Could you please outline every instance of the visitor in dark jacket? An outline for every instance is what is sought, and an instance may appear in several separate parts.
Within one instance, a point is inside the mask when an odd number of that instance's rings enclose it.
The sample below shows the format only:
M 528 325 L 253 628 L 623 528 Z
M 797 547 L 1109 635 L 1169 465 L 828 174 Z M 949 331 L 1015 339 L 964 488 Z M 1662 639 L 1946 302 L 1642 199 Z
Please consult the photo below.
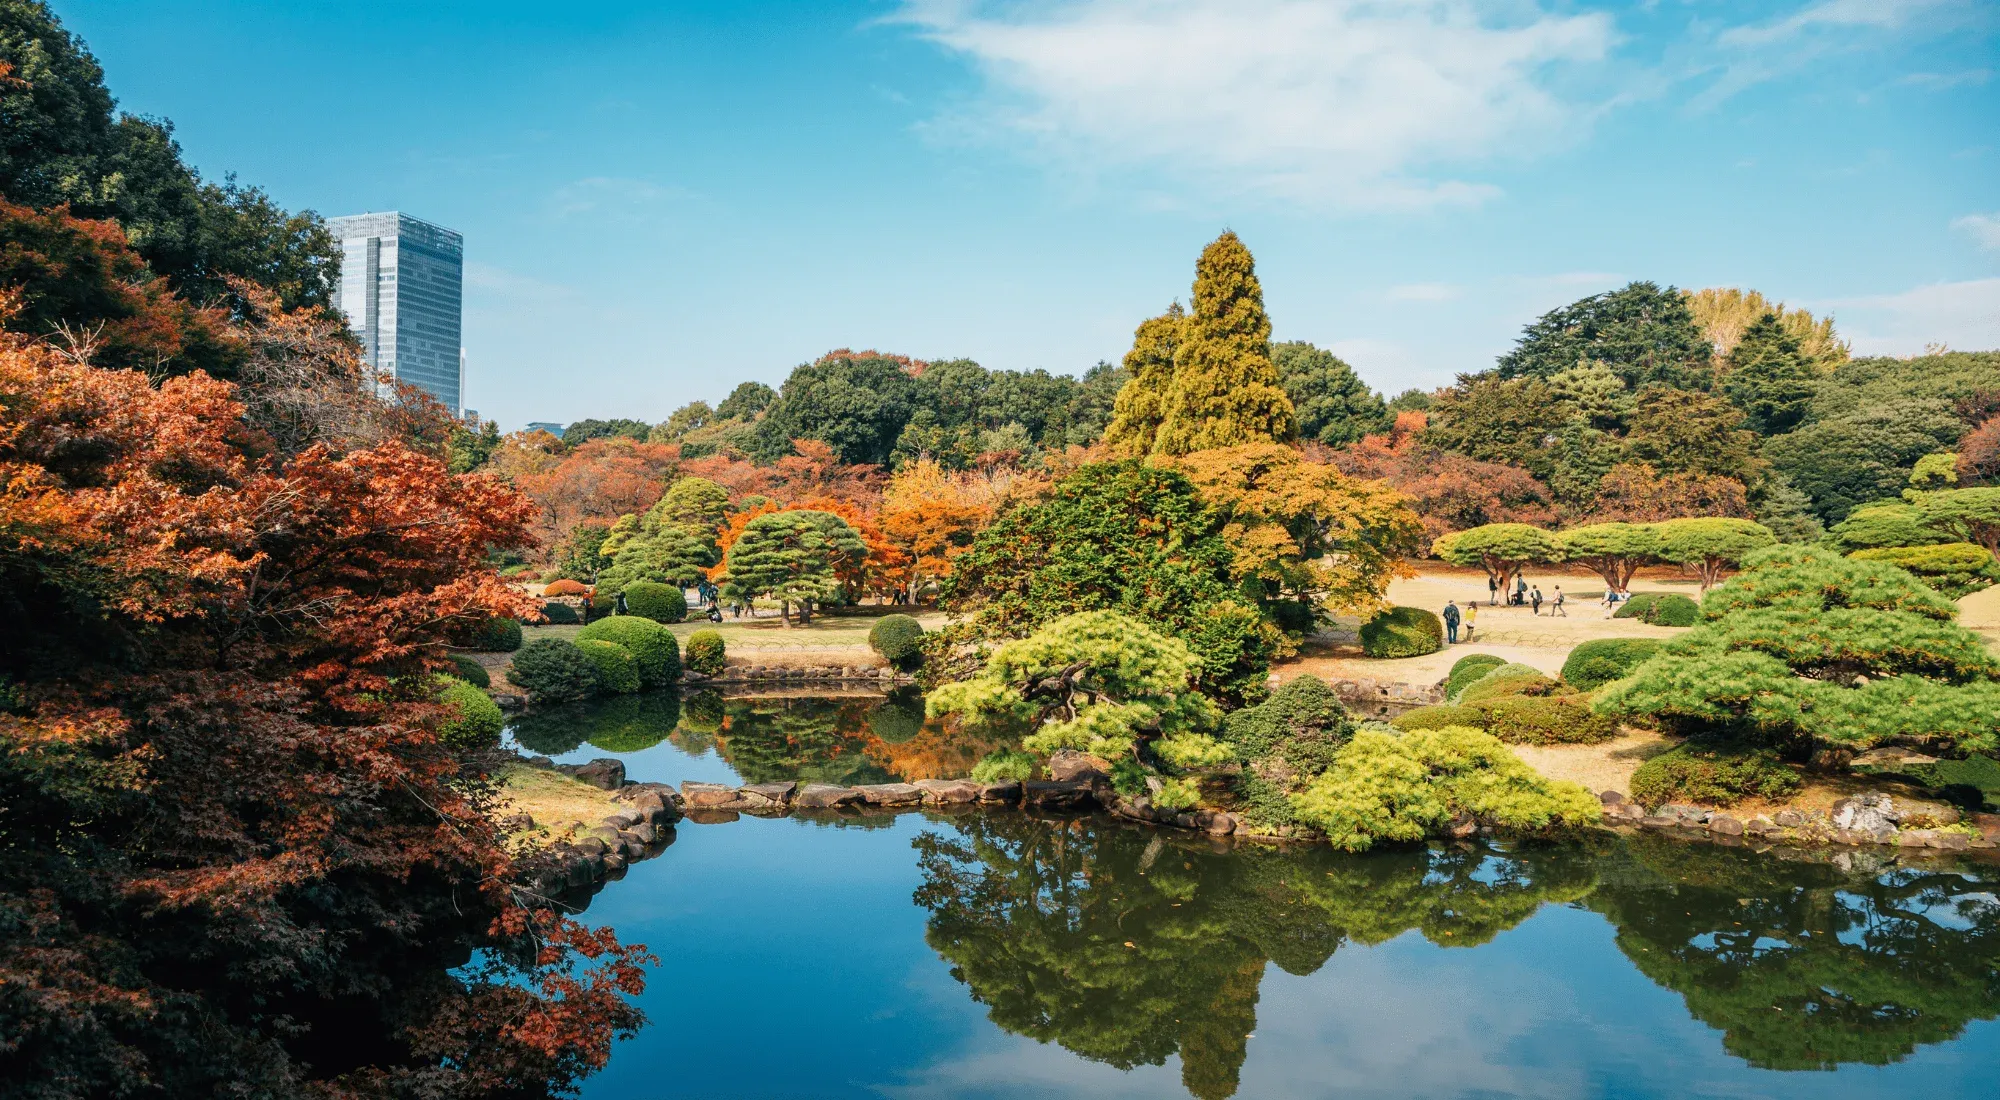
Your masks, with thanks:
M 1448 602 L 1441 615 L 1447 634 L 1447 644 L 1455 644 L 1457 640 L 1458 629 L 1461 621 L 1461 613 L 1454 600 Z

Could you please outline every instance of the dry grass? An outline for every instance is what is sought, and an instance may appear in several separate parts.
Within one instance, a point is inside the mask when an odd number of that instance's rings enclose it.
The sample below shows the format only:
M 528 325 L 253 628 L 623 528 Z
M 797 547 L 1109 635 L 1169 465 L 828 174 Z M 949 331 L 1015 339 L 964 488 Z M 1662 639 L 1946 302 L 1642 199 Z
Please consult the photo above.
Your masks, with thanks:
M 553 771 L 521 765 L 509 765 L 499 773 L 502 791 L 501 805 L 496 812 L 501 816 L 525 812 L 534 820 L 535 827 L 520 834 L 527 842 L 546 844 L 568 833 L 572 826 L 590 828 L 620 808 L 608 792 Z

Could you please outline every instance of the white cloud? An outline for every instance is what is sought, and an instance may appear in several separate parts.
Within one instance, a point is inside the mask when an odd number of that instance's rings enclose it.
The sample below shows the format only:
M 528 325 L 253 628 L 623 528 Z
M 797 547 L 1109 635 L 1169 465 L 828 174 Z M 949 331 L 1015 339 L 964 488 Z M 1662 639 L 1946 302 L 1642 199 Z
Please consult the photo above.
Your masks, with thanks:
M 1453 300 L 1461 296 L 1462 288 L 1453 284 L 1443 283 L 1417 283 L 1394 286 L 1384 292 L 1384 296 L 1387 300 L 1397 302 L 1439 302 Z
M 1740 46 L 1762 46 L 1789 40 L 1811 31 L 1829 29 L 1892 29 L 1906 25 L 1913 17 L 1939 8 L 1960 6 L 1961 0 L 1825 0 L 1805 7 L 1788 16 L 1762 25 L 1736 27 L 1725 31 L 1717 38 L 1722 44 Z
M 981 97 L 967 113 L 946 122 L 979 135 L 1020 143 L 1074 172 L 1130 167 L 1161 172 L 1225 190 L 1374 207 L 1477 203 L 1498 193 L 1489 183 L 1436 177 L 1436 170 L 1548 146 L 1574 134 L 1595 107 L 1566 89 L 1565 79 L 1602 63 L 1616 38 L 1609 15 L 1546 13 L 1532 3 L 1513 5 L 1514 18 L 1490 18 L 1469 0 L 1422 0 L 1401 4 L 1345 0 L 1074 0 L 998 5 L 967 0 L 909 0 L 897 19 L 973 63 L 986 81 Z
M 1898 293 L 1831 300 L 1815 304 L 1818 310 L 1838 310 L 1838 325 L 1858 355 L 1908 355 L 1921 353 L 1927 345 L 1941 344 L 1957 350 L 2000 349 L 2000 277 L 1929 284 Z
M 1990 214 L 1971 214 L 1952 221 L 1952 227 L 1969 235 L 1984 249 L 2000 249 L 2000 213 Z

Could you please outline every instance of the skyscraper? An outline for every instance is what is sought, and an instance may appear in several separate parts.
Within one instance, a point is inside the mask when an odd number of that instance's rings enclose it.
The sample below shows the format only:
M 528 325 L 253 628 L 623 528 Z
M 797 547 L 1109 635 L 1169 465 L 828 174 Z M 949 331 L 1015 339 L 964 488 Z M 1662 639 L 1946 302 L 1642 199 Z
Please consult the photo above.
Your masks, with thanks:
M 461 234 L 396 211 L 331 218 L 326 224 L 341 244 L 343 259 L 338 304 L 363 345 L 363 359 L 379 376 L 416 385 L 457 413 L 462 408 L 461 347 L 463 266 L 463 240 Z

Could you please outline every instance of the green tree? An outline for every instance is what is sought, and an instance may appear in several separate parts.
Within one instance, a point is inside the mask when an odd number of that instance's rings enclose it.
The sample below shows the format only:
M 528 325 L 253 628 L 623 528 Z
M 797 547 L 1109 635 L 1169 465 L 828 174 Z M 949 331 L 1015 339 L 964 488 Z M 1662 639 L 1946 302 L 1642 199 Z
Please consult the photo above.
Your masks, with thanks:
M 704 427 L 716 419 L 715 411 L 706 401 L 696 400 L 676 409 L 666 421 L 654 427 L 649 434 L 648 441 L 660 443 L 677 442 L 692 432 Z
M 917 384 L 895 359 L 883 356 L 834 355 L 797 367 L 784 383 L 778 400 L 767 409 L 758 431 L 759 458 L 771 461 L 789 452 L 792 438 L 816 439 L 831 445 L 846 463 L 887 464 L 903 427 L 914 411 Z
M 1297 438 L 1296 415 L 1279 382 L 1270 354 L 1270 327 L 1250 252 L 1232 232 L 1225 232 L 1207 247 L 1197 261 L 1190 322 L 1185 345 L 1178 352 L 1166 412 L 1153 449 L 1171 455 L 1254 442 L 1286 442 Z
M 1532 376 L 1547 378 L 1585 363 L 1601 363 L 1620 376 L 1629 390 L 1656 383 L 1683 389 L 1706 390 L 1711 384 L 1711 348 L 1679 291 L 1649 282 L 1634 282 L 1619 290 L 1588 297 L 1543 315 L 1527 327 L 1516 347 L 1497 361 L 1501 378 Z
M 1933 527 L 1913 504 L 1894 501 L 1873 504 L 1856 509 L 1830 530 L 1833 545 L 1846 552 L 1863 549 L 1928 546 L 1952 542 L 1958 537 L 1954 533 Z
M 1723 569 L 1739 564 L 1756 551 L 1772 546 L 1778 541 L 1769 529 L 1748 520 L 1708 517 L 1695 517 L 1664 521 L 1654 526 L 1660 540 L 1660 557 L 1698 570 L 1704 592 L 1716 584 Z
M 790 627 L 792 606 L 798 605 L 800 623 L 809 623 L 814 603 L 835 598 L 842 590 L 835 571 L 844 563 L 857 563 L 867 556 L 867 546 L 858 533 L 836 515 L 809 510 L 796 510 L 771 513 L 752 519 L 727 554 L 727 584 L 732 595 L 745 599 L 765 597 L 781 601 L 781 620 Z
M 1828 524 L 1836 524 L 1861 505 L 1896 496 L 1907 484 L 1915 463 L 1925 455 L 1952 446 L 1964 424 L 1941 398 L 1891 398 L 1881 404 L 1869 404 L 1826 420 L 1813 417 L 1791 432 L 1766 440 L 1761 451 L 1772 467 L 1812 498 L 1817 515 Z M 1824 385 L 1813 407 L 1831 403 Z
M 1753 501 L 1755 518 L 1774 533 L 1780 541 L 1789 543 L 1818 541 L 1825 533 L 1825 527 L 1813 510 L 1811 498 L 1801 491 L 1784 474 L 1772 471 L 1759 484 Z
M 1177 300 L 1160 316 L 1143 321 L 1135 331 L 1133 346 L 1122 360 L 1126 379 L 1114 402 L 1113 413 L 1104 433 L 1104 441 L 1122 455 L 1141 456 L 1154 451 L 1160 425 L 1164 422 L 1173 385 L 1176 361 L 1188 337 L 1189 320 Z
M 1433 541 L 1432 554 L 1448 563 L 1467 567 L 1476 565 L 1484 569 L 1503 593 L 1513 579 L 1527 564 L 1561 562 L 1564 548 L 1560 537 L 1544 529 L 1521 523 L 1500 523 L 1485 525 L 1445 535 Z
M 1300 438 L 1336 447 L 1357 441 L 1368 433 L 1387 431 L 1391 421 L 1384 400 L 1362 381 L 1351 366 L 1329 352 L 1302 340 L 1272 344 L 1271 355 L 1281 387 L 1292 402 L 1298 421 Z
M 1758 470 L 1755 434 L 1741 429 L 1745 414 L 1725 400 L 1706 393 L 1650 385 L 1639 392 L 1626 439 L 1629 460 L 1649 463 L 1664 473 L 1686 472 L 1731 478 L 1747 484 Z
M 1748 428 L 1761 435 L 1776 435 L 1790 430 L 1803 418 L 1817 389 L 1817 372 L 1802 351 L 1800 344 L 1773 313 L 1765 313 L 1746 329 L 1724 361 L 1723 388 L 1728 397 L 1745 415 Z
M 713 533 L 720 527 L 730 511 L 730 500 L 727 491 L 709 479 L 697 477 L 683 477 L 673 483 L 659 501 L 648 510 L 647 521 L 654 525 L 676 525 L 697 533 Z
M 1934 529 L 1963 532 L 1966 540 L 1983 547 L 2000 560 L 2000 487 L 1977 487 L 1922 494 L 1917 503 L 1917 512 L 1922 521 Z
M 1505 378 L 1490 374 L 1460 377 L 1458 384 L 1437 394 L 1420 440 L 1425 444 L 1487 462 L 1507 463 L 1519 466 L 1545 480 L 1555 468 L 1550 446 L 1569 419 L 1548 382 L 1538 377 Z
M 716 564 L 718 556 L 714 536 L 676 524 L 658 524 L 647 530 L 642 520 L 640 528 L 619 544 L 608 565 L 595 577 L 599 599 L 612 598 L 635 582 L 648 581 L 684 588 L 691 587 L 703 579 L 706 569 Z M 615 525 L 611 539 L 619 534 Z
M 454 425 L 447 444 L 447 461 L 452 474 L 468 474 L 484 465 L 500 445 L 501 437 L 496 422 L 484 421 L 475 428 L 462 424 Z
M 1583 526 L 1562 531 L 1559 536 L 1564 560 L 1586 565 L 1604 579 L 1610 589 L 1625 591 L 1637 569 L 1655 559 L 1664 551 L 1659 530 L 1652 525 L 1615 522 Z
M 1643 717 L 1690 736 L 1776 746 L 1801 761 L 1826 746 L 1857 750 L 1892 741 L 1954 752 L 1990 751 L 2000 744 L 2000 665 L 1978 636 L 1955 623 L 1957 607 L 1894 566 L 1850 559 L 1822 547 L 1782 546 L 1753 557 L 1739 575 L 1708 594 L 1702 608 L 1707 619 L 1598 698 L 1599 709 L 1616 716 Z
M 1789 309 L 1781 302 L 1772 302 L 1756 290 L 1745 291 L 1735 288 L 1712 288 L 1686 294 L 1688 303 L 1698 326 L 1714 348 L 1719 369 L 1750 328 L 1766 315 L 1774 315 L 1784 333 L 1799 344 L 1802 355 L 1816 377 L 1827 376 L 1849 359 L 1849 345 L 1836 335 L 1832 317 L 1816 318 L 1806 309 Z
M 615 418 L 610 420 L 584 419 L 568 425 L 563 432 L 562 439 L 566 447 L 575 448 L 593 439 L 621 437 L 643 442 L 648 441 L 652 428 L 642 421 L 626 418 Z
M 778 399 L 778 392 L 771 387 L 759 382 L 747 381 L 737 385 L 730 393 L 714 410 L 714 419 L 748 421 L 764 411 Z

